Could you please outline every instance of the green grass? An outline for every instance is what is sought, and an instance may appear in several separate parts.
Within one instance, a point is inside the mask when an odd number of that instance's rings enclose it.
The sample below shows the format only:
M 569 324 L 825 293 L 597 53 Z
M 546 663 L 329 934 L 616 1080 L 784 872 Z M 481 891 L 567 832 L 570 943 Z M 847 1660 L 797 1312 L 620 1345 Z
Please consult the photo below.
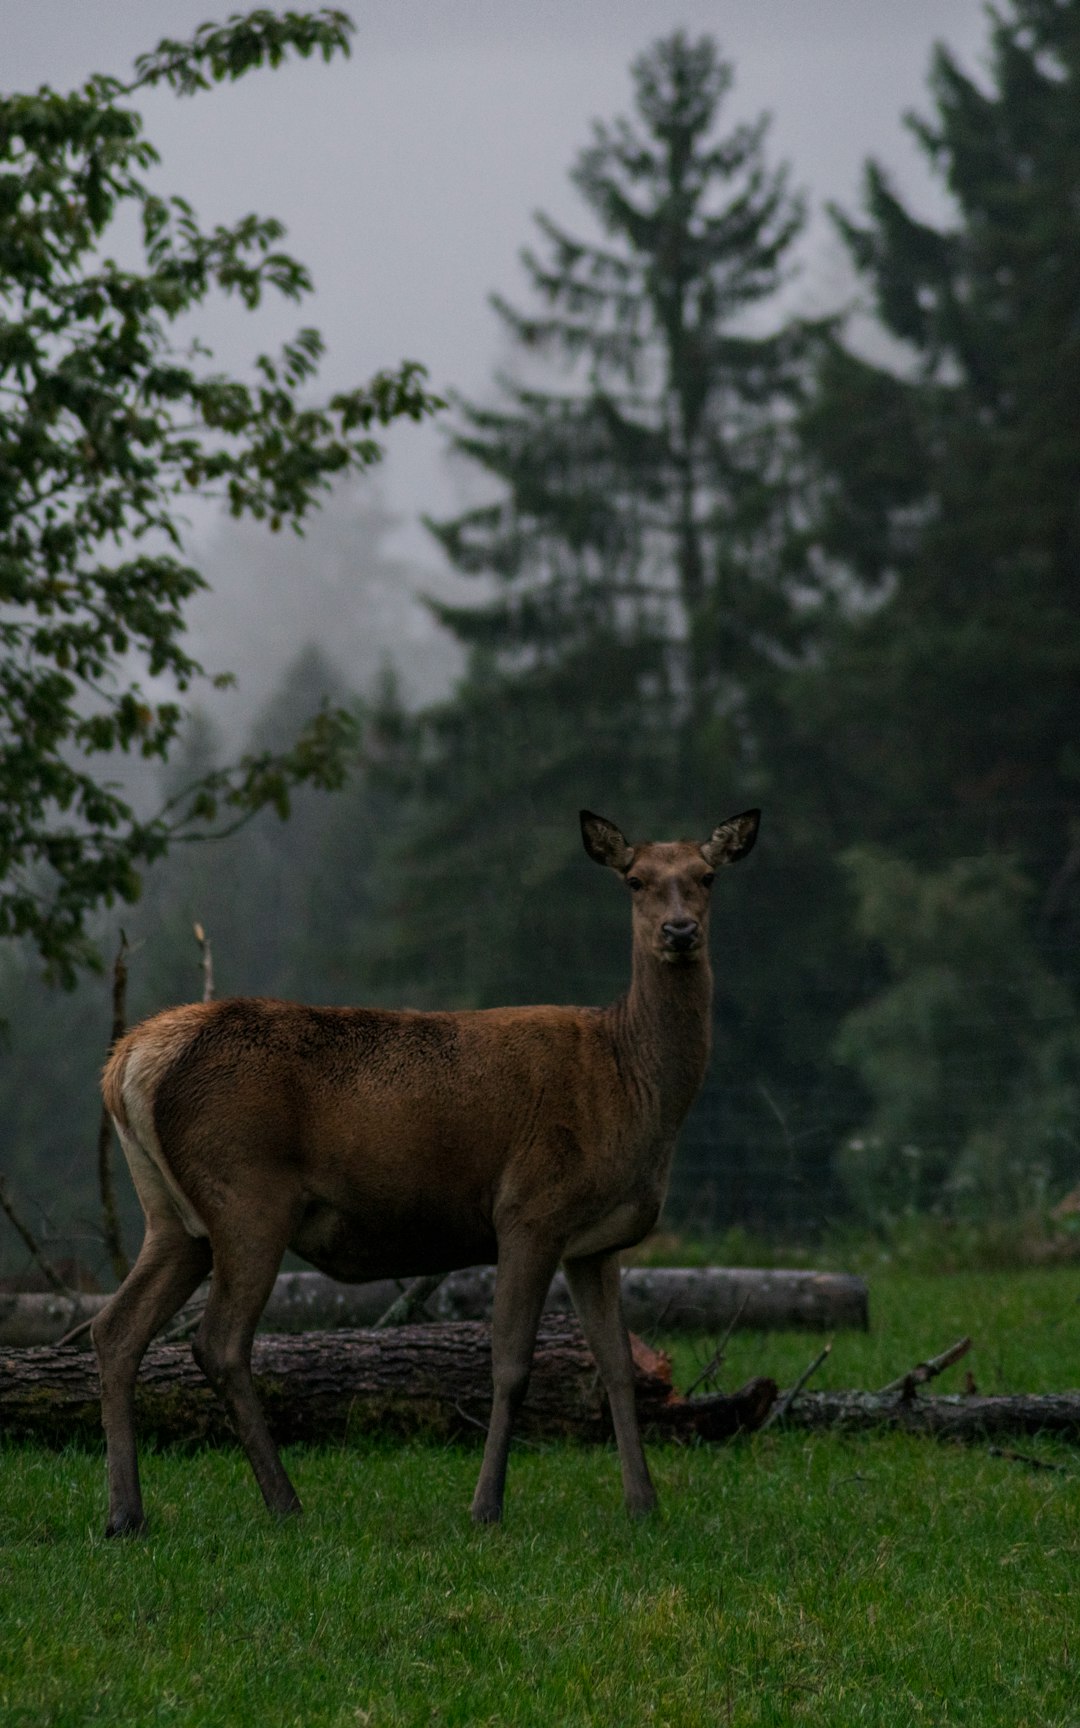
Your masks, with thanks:
M 821 1236 L 801 1243 L 761 1238 L 737 1226 L 718 1236 L 690 1236 L 662 1227 L 627 1256 L 636 1264 L 711 1265 L 775 1267 L 810 1267 L 861 1273 L 876 1279 L 895 1271 L 936 1275 L 966 1271 L 991 1272 L 1046 1267 L 1080 1267 L 1080 1216 L 1071 1213 L 1058 1217 L 1044 1211 L 1027 1211 L 1010 1218 L 954 1219 L 934 1214 L 907 1212 L 881 1222 L 877 1230 L 834 1224 Z
M 479 1456 L 471 1449 L 377 1443 L 291 1453 L 290 1466 L 309 1511 L 300 1523 L 277 1528 L 262 1513 L 246 1466 L 234 1453 L 152 1454 L 143 1461 L 152 1532 L 144 1542 L 105 1544 L 103 1463 L 97 1454 L 11 1447 L 0 1454 L 0 1719 L 7 1728 L 101 1724 L 267 1725 L 558 1724 L 979 1724 L 1080 1724 L 1080 1455 L 1042 1441 L 1024 1444 L 1068 1471 L 1038 1472 L 987 1454 L 894 1435 L 854 1438 L 771 1433 L 727 1448 L 651 1448 L 663 1512 L 645 1525 L 629 1525 L 618 1506 L 617 1465 L 611 1452 L 560 1446 L 514 1451 L 505 1527 L 474 1531 L 466 1514 Z M 873 1293 L 874 1334 L 840 1338 L 822 1381 L 879 1383 L 966 1330 L 978 1336 L 972 1364 L 984 1390 L 1080 1385 L 1080 1274 L 1066 1271 L 947 1279 L 884 1278 Z M 736 1339 L 723 1383 L 763 1370 L 788 1378 L 817 1348 L 811 1337 Z M 709 1351 L 705 1340 L 680 1348 L 680 1369 Z
M 939 1277 L 891 1271 L 869 1276 L 871 1330 L 866 1334 L 839 1332 L 830 1357 L 810 1383 L 817 1389 L 852 1386 L 876 1389 L 966 1335 L 973 1339 L 972 1353 L 934 1382 L 932 1391 L 960 1391 L 970 1370 L 981 1393 L 1046 1392 L 1080 1387 L 1080 1268 L 1071 1267 L 993 1274 L 966 1272 Z M 729 1341 L 721 1384 L 728 1389 L 759 1373 L 790 1385 L 818 1352 L 823 1341 L 809 1334 L 742 1332 Z M 663 1339 L 673 1357 L 676 1385 L 687 1386 L 712 1355 L 713 1340 Z

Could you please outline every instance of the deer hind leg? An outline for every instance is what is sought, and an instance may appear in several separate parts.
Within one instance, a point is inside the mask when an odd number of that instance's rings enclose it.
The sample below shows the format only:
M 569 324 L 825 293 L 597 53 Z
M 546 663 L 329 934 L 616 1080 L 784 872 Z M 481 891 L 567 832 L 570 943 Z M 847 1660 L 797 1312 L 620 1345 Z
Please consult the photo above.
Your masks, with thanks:
M 479 1523 L 495 1523 L 501 1519 L 509 1448 L 515 1415 L 525 1397 L 540 1316 L 558 1258 L 558 1250 L 521 1238 L 500 1244 L 493 1306 L 492 1343 L 493 1401 L 481 1468 L 472 1504 L 472 1518 Z
M 264 1210 L 255 1223 L 245 1219 L 246 1229 L 225 1231 L 223 1241 L 214 1239 L 214 1270 L 207 1307 L 191 1348 L 196 1361 L 228 1411 L 269 1510 L 281 1516 L 302 1511 L 298 1495 L 283 1466 L 255 1390 L 251 1370 L 251 1351 L 257 1324 L 272 1289 L 290 1233 L 291 1218 L 276 1220 Z
M 110 1302 L 98 1314 L 90 1328 L 99 1366 L 103 1425 L 106 1437 L 110 1508 L 106 1532 L 108 1537 L 139 1533 L 145 1529 L 134 1428 L 134 1393 L 139 1364 L 152 1338 L 186 1301 L 210 1269 L 211 1257 L 209 1241 L 189 1235 L 176 1215 L 148 1216 L 145 1238 L 136 1263 Z
M 630 1515 L 645 1515 L 655 1508 L 657 1500 L 642 1445 L 635 1404 L 633 1366 L 628 1334 L 621 1312 L 619 1255 L 607 1253 L 564 1261 L 565 1275 L 585 1336 L 595 1358 L 607 1395 L 619 1454 L 625 1503 Z

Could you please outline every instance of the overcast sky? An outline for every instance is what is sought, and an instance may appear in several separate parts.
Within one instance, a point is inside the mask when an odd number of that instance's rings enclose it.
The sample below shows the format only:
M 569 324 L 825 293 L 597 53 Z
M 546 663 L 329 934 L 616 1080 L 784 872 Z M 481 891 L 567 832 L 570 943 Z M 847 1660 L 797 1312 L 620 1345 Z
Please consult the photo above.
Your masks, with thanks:
M 580 207 L 566 175 L 595 118 L 610 118 L 629 107 L 629 62 L 656 37 L 676 27 L 714 35 L 737 69 L 727 121 L 772 113 L 770 155 L 788 162 L 816 212 L 804 242 L 796 302 L 810 311 L 834 306 L 851 288 L 821 209 L 827 198 L 855 206 L 863 162 L 872 154 L 888 166 L 908 198 L 927 213 L 941 213 L 941 201 L 901 120 L 906 109 L 927 108 L 926 75 L 933 43 L 941 38 L 976 71 L 985 57 L 986 21 L 982 0 L 478 0 L 379 0 L 351 8 L 358 28 L 350 61 L 290 65 L 182 102 L 164 91 L 142 101 L 148 133 L 163 155 L 162 189 L 187 195 L 203 220 L 229 220 L 253 208 L 286 221 L 290 246 L 313 270 L 318 293 L 301 318 L 322 328 L 330 349 L 324 377 L 332 387 L 358 382 L 381 366 L 410 356 L 428 364 L 434 385 L 484 396 L 505 353 L 486 297 L 493 289 L 523 300 L 517 251 L 532 238 L 531 213 L 539 208 L 580 229 Z M 0 82 L 6 88 L 71 87 L 91 71 L 126 72 L 138 52 L 243 6 L 235 0 L 213 12 L 208 0 L 0 0 Z M 380 484 L 385 502 L 405 519 L 392 550 L 434 564 L 436 555 L 414 523 L 420 511 L 452 511 L 458 495 L 433 427 L 395 430 Z M 213 317 L 210 336 L 232 366 L 289 333 L 299 320 L 293 308 L 256 324 L 244 314 Z

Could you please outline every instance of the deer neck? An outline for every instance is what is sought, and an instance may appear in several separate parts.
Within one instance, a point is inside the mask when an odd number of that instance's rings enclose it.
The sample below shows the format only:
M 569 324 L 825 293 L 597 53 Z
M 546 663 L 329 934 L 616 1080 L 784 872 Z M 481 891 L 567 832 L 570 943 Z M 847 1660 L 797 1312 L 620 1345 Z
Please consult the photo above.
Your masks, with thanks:
M 711 1043 L 712 974 L 707 952 L 702 950 L 686 961 L 667 962 L 641 945 L 635 944 L 631 985 L 628 994 L 615 1005 L 613 1030 L 622 1071 L 633 1079 L 638 1105 L 647 1111 L 664 1137 L 674 1136 L 703 1082 Z

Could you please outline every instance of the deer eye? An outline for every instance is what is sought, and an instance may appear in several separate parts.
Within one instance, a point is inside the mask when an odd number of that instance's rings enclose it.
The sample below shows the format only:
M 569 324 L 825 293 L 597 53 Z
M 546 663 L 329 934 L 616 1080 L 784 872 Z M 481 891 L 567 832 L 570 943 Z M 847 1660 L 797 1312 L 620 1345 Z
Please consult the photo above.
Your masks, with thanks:
M 707 872 L 701 879 L 702 885 L 706 887 L 711 887 L 715 880 L 715 872 Z
M 626 881 L 627 885 L 632 891 L 637 892 L 641 890 L 644 885 L 642 880 L 635 876 L 627 876 Z

